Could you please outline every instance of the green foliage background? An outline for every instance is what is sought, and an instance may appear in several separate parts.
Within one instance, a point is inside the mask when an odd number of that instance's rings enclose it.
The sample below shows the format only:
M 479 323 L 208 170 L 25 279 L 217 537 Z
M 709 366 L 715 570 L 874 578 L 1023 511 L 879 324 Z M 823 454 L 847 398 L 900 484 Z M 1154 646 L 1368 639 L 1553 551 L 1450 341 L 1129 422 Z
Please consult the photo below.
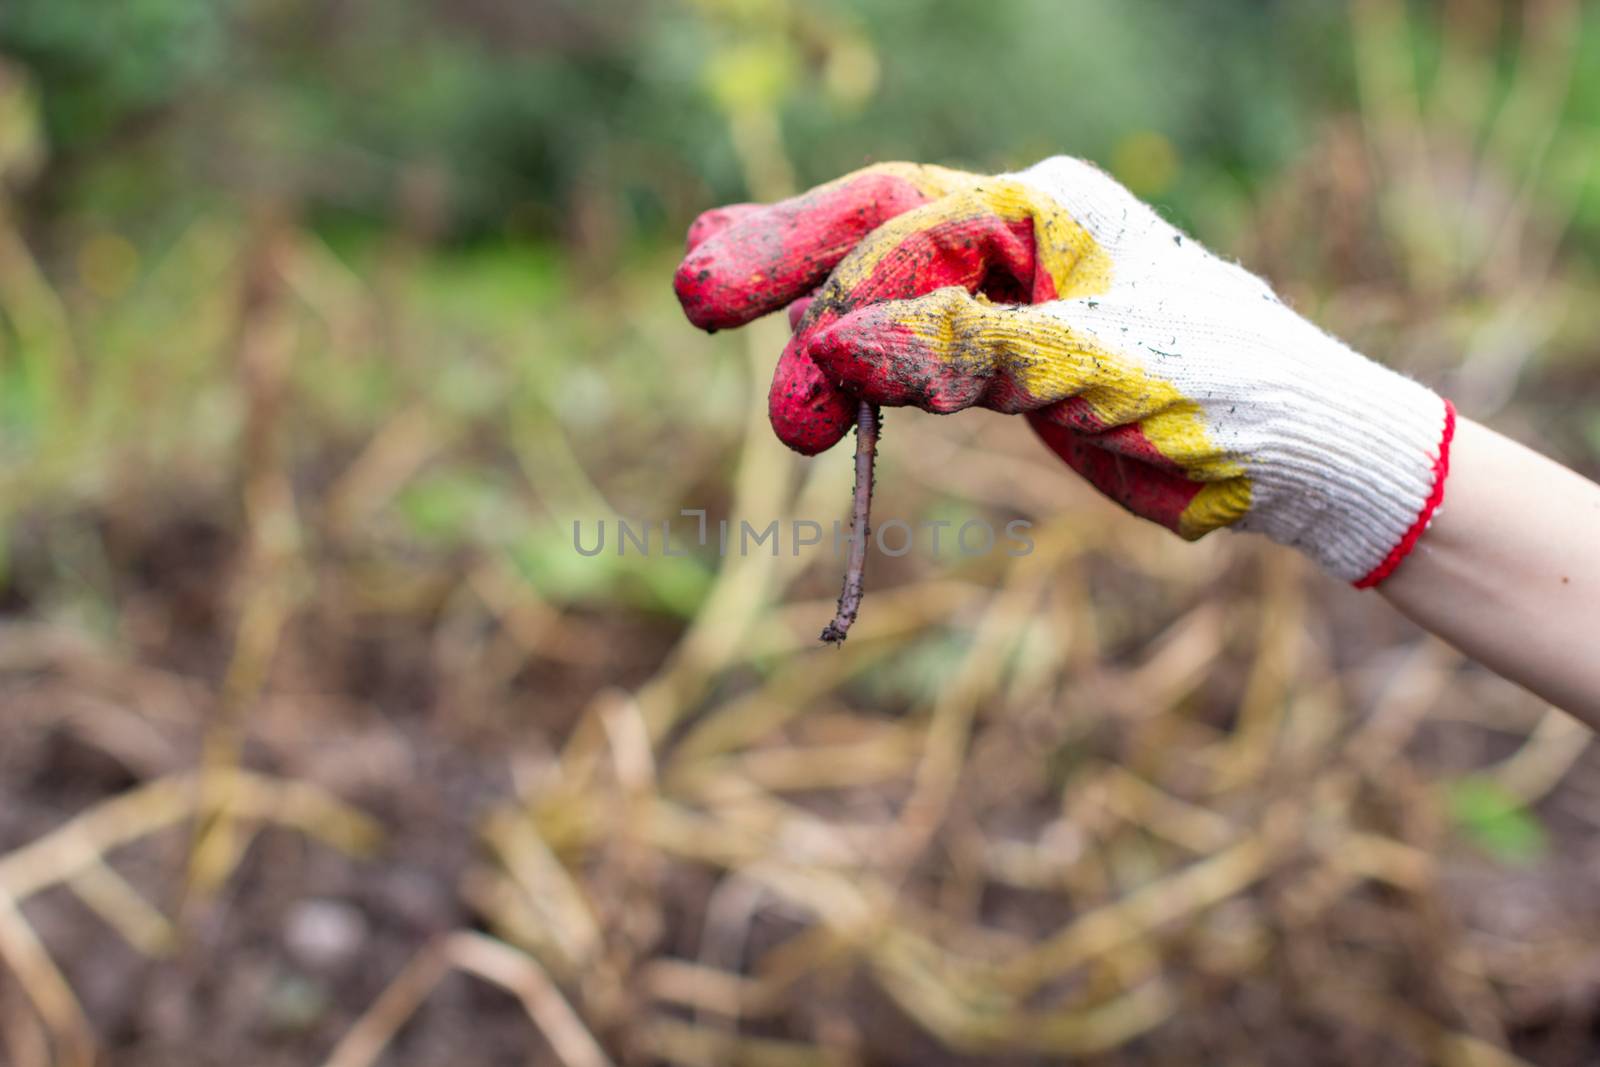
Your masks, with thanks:
M 492 3 L 403 0 L 267 3 L 244 0 L 11 0 L 0 13 L 0 48 L 27 65 L 42 93 L 47 134 L 62 172 L 46 193 L 55 204 L 92 209 L 180 211 L 197 195 L 259 184 L 305 197 L 319 212 L 380 223 L 388 216 L 398 171 L 417 161 L 449 160 L 453 233 L 484 237 L 514 224 L 542 237 L 563 233 L 574 195 L 601 196 L 629 231 L 657 237 L 680 224 L 685 198 L 722 201 L 745 193 L 718 104 L 777 106 L 801 182 L 817 182 L 872 159 L 911 157 L 1001 168 L 1059 150 L 1106 160 L 1129 130 L 1155 130 L 1172 141 L 1186 164 L 1172 187 L 1156 189 L 1171 205 L 1195 212 L 1293 157 L 1308 115 L 1351 92 L 1343 21 L 1335 5 L 1300 2 L 1175 5 L 1149 0 L 1027 0 L 788 4 L 765 0 Z

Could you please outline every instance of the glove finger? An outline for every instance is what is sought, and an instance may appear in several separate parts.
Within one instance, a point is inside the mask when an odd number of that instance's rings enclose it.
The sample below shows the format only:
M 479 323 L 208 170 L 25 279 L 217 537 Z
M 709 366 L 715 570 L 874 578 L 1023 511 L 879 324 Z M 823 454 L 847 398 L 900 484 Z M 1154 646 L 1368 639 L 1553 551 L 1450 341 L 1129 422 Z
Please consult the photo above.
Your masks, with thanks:
M 882 406 L 913 406 L 937 413 L 950 413 L 983 401 L 994 387 L 1007 391 L 1000 374 L 1007 342 L 996 329 L 998 317 L 1029 314 L 1027 307 L 983 303 L 961 288 L 951 286 L 917 298 L 868 304 L 821 327 L 798 332 L 791 345 L 800 360 L 812 362 L 827 382 L 839 384 L 835 389 Z M 781 368 L 798 371 L 798 365 L 784 364 Z
M 766 413 L 775 426 L 787 427 L 786 443 L 797 452 L 811 456 L 833 445 L 849 431 L 856 414 L 856 403 L 834 386 L 810 359 L 800 353 L 796 338 L 790 338 L 778 360 L 778 370 L 773 377 L 773 386 L 766 396 Z M 789 306 L 789 329 L 794 330 L 815 297 L 804 296 Z
M 790 338 L 779 359 L 769 394 L 769 419 L 780 439 L 792 449 L 805 455 L 815 455 L 831 447 L 844 437 L 855 420 L 858 404 L 801 349 L 801 337 L 797 334 Z
M 949 413 L 976 405 L 1006 413 L 1032 412 L 1045 408 L 1074 409 L 1067 401 L 1081 396 L 1093 413 L 1114 413 L 1091 428 L 1133 424 L 1172 402 L 1173 390 L 1143 376 L 1123 358 L 1101 346 L 1092 330 L 1078 326 L 1088 301 L 1056 301 L 1043 305 L 997 304 L 954 285 L 917 298 L 868 304 L 818 329 L 803 325 L 796 337 L 799 354 L 809 358 L 845 391 L 882 406 L 914 406 L 936 413 Z M 805 318 L 817 315 L 815 304 Z
M 999 289 L 989 295 L 1007 302 L 1029 302 L 1054 298 L 1055 293 L 1033 293 L 1035 250 L 1032 219 L 1025 215 L 1008 219 L 992 210 L 980 192 L 964 190 L 908 211 L 884 223 L 862 240 L 838 265 L 818 292 L 819 300 L 813 305 L 812 320 L 802 328 L 820 328 L 853 310 L 878 301 L 913 298 L 954 285 L 970 291 Z
M 856 416 L 857 404 L 822 373 L 809 358 L 800 353 L 797 339 L 792 336 L 781 354 L 769 397 L 769 417 L 774 425 L 785 427 L 785 443 L 802 454 L 813 455 L 830 447 L 845 435 Z M 792 302 L 786 310 L 791 330 L 795 330 L 815 298 L 809 295 Z
M 945 196 L 892 218 L 874 230 L 841 260 L 820 290 L 806 328 L 819 327 L 870 302 L 917 297 L 950 286 L 958 286 L 1002 303 L 1035 303 L 1097 295 L 1110 287 L 1110 256 L 1078 222 L 1052 199 L 1011 178 L 979 178 Z
M 818 285 L 857 242 L 884 221 L 974 179 L 969 175 L 937 167 L 898 163 L 872 166 L 782 202 L 697 223 L 706 235 L 694 244 L 675 273 L 674 288 L 689 320 L 707 330 L 737 326 L 780 308 Z
M 791 333 L 796 330 L 806 311 L 814 300 L 814 296 L 809 295 L 793 301 L 786 310 Z
M 764 209 L 763 205 L 752 203 L 737 203 L 711 209 L 702 213 L 691 223 L 686 236 L 686 253 L 691 252 L 707 239 L 724 230 L 734 223 Z

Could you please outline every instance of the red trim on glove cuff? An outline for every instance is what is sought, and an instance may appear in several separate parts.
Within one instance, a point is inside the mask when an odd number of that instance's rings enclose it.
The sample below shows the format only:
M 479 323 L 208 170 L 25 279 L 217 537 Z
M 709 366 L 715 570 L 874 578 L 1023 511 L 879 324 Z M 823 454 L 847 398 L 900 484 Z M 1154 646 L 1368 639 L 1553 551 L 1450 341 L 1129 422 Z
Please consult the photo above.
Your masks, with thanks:
M 1442 500 L 1449 467 L 1449 455 L 1455 429 L 1456 417 L 1455 410 L 1451 402 L 1445 399 L 1445 420 L 1438 454 L 1433 465 L 1434 478 L 1433 487 L 1415 521 L 1381 563 L 1365 576 L 1352 584 L 1359 589 L 1371 588 L 1386 579 L 1410 553 L 1427 528 Z

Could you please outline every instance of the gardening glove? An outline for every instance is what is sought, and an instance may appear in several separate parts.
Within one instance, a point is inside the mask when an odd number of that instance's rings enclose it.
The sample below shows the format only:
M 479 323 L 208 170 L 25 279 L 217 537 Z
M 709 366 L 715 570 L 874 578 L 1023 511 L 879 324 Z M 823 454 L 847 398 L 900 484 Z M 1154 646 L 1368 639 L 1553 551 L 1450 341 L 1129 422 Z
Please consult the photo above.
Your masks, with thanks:
M 1359 355 L 1286 307 L 1262 280 L 1194 243 L 1105 174 L 1085 162 L 1058 156 L 1018 173 L 991 178 L 904 163 L 875 166 L 770 208 L 744 205 L 701 216 L 675 283 L 690 320 L 705 328 L 737 325 L 818 289 L 779 363 L 768 405 L 774 429 L 788 445 L 809 455 L 833 445 L 849 427 L 858 399 L 946 413 L 973 406 L 1026 415 L 1039 436 L 1072 467 L 1121 505 L 1192 540 L 1220 527 L 1258 531 L 1306 553 L 1330 573 L 1365 587 L 1383 580 L 1414 545 L 1441 499 L 1455 415 L 1432 391 Z

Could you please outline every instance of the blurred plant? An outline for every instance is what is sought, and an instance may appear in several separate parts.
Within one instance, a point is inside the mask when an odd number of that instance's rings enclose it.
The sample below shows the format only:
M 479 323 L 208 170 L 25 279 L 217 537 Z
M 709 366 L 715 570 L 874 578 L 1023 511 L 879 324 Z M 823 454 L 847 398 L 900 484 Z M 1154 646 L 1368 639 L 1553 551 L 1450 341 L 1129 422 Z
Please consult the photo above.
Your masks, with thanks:
M 1448 801 L 1451 817 L 1466 836 L 1496 859 L 1507 864 L 1526 865 L 1538 860 L 1546 852 L 1547 840 L 1543 828 L 1518 797 L 1493 780 L 1470 775 L 1448 784 Z
M 1068 17 L 1050 0 L 1007 0 L 986 6 L 943 0 L 921 5 L 796 4 L 782 0 L 636 0 L 614 8 L 535 0 L 511 13 L 466 0 L 356 0 L 340 5 L 138 0 L 104 11 L 90 0 L 15 0 L 0 10 L 0 49 L 24 63 L 41 85 L 48 134 L 58 153 L 43 201 L 62 209 L 150 213 L 169 222 L 209 185 L 228 191 L 267 188 L 307 201 L 318 218 L 372 222 L 391 215 L 414 169 L 444 163 L 446 218 L 459 234 L 503 232 L 598 242 L 671 230 L 693 205 L 764 192 L 747 186 L 809 185 L 876 158 L 913 157 L 1003 169 L 1054 151 L 1128 160 L 1138 182 L 1163 138 L 1188 163 L 1170 188 L 1145 187 L 1188 214 L 1230 197 L 1296 148 L 1296 117 L 1339 82 L 1338 50 L 1309 46 L 1317 33 L 1340 32 L 1339 20 L 1312 5 L 1281 5 L 1267 13 L 1241 0 L 1192 12 L 1148 0 L 1077 3 Z M 800 174 L 750 169 L 772 140 L 781 120 Z M 1148 131 L 1145 141 L 1122 144 L 1129 130 Z
M 20 189 L 29 184 L 43 166 L 46 156 L 46 147 L 39 119 L 37 95 L 29 75 L 14 63 L 0 61 L 0 188 Z

